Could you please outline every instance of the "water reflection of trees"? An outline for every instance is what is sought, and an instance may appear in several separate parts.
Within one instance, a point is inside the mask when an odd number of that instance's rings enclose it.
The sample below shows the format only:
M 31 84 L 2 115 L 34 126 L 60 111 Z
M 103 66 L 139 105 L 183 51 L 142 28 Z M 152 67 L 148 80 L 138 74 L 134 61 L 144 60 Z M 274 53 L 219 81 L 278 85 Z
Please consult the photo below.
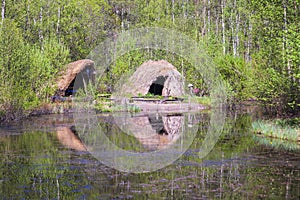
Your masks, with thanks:
M 25 131 L 23 134 L 6 137 L 0 148 L 0 156 L 1 160 L 0 167 L 0 182 L 1 186 L 0 193 L 0 199 L 60 199 L 74 198 L 79 195 L 76 191 L 79 187 L 76 178 L 78 174 L 82 173 L 82 170 L 78 168 L 80 164 L 74 155 L 72 151 L 69 151 L 61 146 L 56 137 L 55 132 Z M 81 179 L 81 185 L 88 184 L 88 179 Z
M 300 175 L 299 162 L 299 153 L 273 149 L 261 145 L 257 145 L 249 131 L 251 120 L 247 115 L 239 115 L 234 118 L 228 117 L 222 134 L 214 149 L 207 157 L 200 159 L 197 155 L 204 137 L 202 131 L 206 132 L 207 121 L 201 121 L 198 134 L 188 152 L 174 164 L 155 172 L 144 174 L 135 174 L 121 173 L 106 167 L 97 161 L 89 154 L 78 151 L 69 150 L 61 145 L 57 137 L 56 132 L 26 131 L 18 135 L 0 136 L 0 199 L 105 199 L 129 198 L 136 199 L 213 199 L 217 198 L 224 199 L 297 199 L 299 195 L 299 179 Z M 106 118 L 105 124 L 110 124 L 113 118 Z M 117 127 L 110 126 L 110 130 Z

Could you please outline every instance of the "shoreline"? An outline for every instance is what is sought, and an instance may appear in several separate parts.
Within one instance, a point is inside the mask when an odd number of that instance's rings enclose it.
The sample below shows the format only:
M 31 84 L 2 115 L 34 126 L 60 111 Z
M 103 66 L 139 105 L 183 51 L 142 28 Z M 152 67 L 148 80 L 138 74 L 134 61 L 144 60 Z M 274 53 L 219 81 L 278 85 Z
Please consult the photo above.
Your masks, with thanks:
M 64 102 L 46 103 L 42 103 L 42 104 L 34 108 L 22 112 L 15 111 L 17 112 L 11 112 L 7 115 L 3 114 L 2 117 L 0 114 L 0 125 L 8 125 L 12 122 L 21 121 L 21 120 L 35 116 L 38 116 L 54 114 L 63 114 L 74 113 L 73 102 L 71 101 L 66 101 Z M 177 112 L 198 111 L 209 110 L 212 108 L 208 105 L 206 105 L 199 103 L 191 103 L 192 110 L 187 108 L 189 108 L 188 103 L 180 103 L 185 106 L 179 106 L 175 104 L 170 103 L 166 104 L 163 103 L 159 104 L 145 104 L 142 102 L 134 102 L 127 105 L 133 105 L 140 106 L 141 110 L 137 112 L 149 112 L 153 111 L 154 112 L 160 111 L 165 112 Z M 234 110 L 243 110 L 244 108 L 255 107 L 259 107 L 260 105 L 258 101 L 246 101 L 235 106 Z M 104 110 L 99 112 L 105 113 L 128 111 L 128 110 Z M 232 107 L 226 107 L 231 111 Z M 282 117 L 286 117 L 286 114 L 283 114 Z M 292 116 L 287 117 L 292 119 Z

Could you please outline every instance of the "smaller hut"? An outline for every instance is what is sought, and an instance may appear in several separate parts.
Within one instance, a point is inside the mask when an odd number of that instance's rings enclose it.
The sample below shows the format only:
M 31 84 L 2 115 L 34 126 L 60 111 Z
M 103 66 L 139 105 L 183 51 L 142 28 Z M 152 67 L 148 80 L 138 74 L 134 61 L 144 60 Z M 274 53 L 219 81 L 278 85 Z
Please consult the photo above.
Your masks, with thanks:
M 90 81 L 94 81 L 95 79 L 95 72 L 94 63 L 93 61 L 88 59 L 83 59 L 85 60 L 79 60 L 68 64 L 65 69 L 61 74 L 58 79 L 57 84 L 60 95 L 64 96 L 68 96 L 71 95 L 76 92 L 77 89 L 80 88 L 84 87 L 84 85 L 89 83 Z
M 168 96 L 172 96 L 177 97 L 185 95 L 184 86 L 184 79 L 183 77 L 172 64 L 164 60 L 158 61 L 148 61 L 142 64 L 133 74 L 126 83 L 122 86 L 121 91 L 121 95 L 129 95 L 136 96 L 140 94 L 145 95 L 149 93 L 155 95 Z

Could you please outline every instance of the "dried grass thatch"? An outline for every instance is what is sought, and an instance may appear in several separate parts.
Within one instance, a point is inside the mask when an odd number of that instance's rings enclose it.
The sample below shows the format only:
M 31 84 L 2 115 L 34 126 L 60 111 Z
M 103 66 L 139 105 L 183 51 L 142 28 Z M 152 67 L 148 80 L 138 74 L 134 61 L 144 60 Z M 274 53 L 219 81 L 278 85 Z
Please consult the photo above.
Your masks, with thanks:
M 173 96 L 177 97 L 185 95 L 184 86 L 184 79 L 183 77 L 172 64 L 164 60 L 159 61 L 148 61 L 142 64 L 133 74 L 129 79 L 122 87 L 121 92 L 126 95 L 130 94 L 131 95 L 136 96 L 140 94 L 145 95 L 148 93 L 156 94 L 164 96 Z
M 93 73 L 95 70 L 93 61 L 88 59 L 82 59 L 84 60 L 79 60 L 68 64 L 63 72 L 61 72 L 61 75 L 58 81 L 57 82 L 58 90 L 62 93 L 63 93 L 69 88 L 71 84 L 74 84 L 74 81 L 77 75 L 81 73 L 87 73 L 84 71 L 89 70 L 90 77 L 87 78 L 92 79 L 94 79 L 95 74 Z

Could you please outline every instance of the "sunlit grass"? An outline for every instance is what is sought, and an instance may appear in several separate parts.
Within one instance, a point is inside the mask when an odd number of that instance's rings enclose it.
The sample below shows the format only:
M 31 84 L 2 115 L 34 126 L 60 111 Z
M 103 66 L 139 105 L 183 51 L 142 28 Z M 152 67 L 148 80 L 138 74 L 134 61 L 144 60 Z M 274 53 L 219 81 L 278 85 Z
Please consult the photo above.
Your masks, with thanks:
M 207 96 L 200 97 L 198 96 L 193 96 L 191 97 L 187 96 L 183 96 L 185 97 L 181 97 L 185 100 L 182 102 L 187 103 L 196 103 L 200 104 L 204 106 L 209 106 L 207 107 L 211 106 L 211 98 Z
M 287 124 L 280 124 L 278 120 L 270 121 L 264 120 L 266 121 L 261 120 L 252 123 L 252 126 L 254 133 L 263 135 L 264 136 L 276 138 L 284 140 L 297 141 L 299 141 L 300 137 L 300 130 L 299 126 L 291 126 Z
M 210 106 L 211 104 L 211 98 L 207 96 L 202 96 L 204 97 L 195 97 L 197 102 L 198 103 L 203 105 Z
M 126 105 L 128 106 L 122 105 L 117 105 L 112 102 L 99 102 L 95 104 L 94 107 L 98 112 L 129 112 L 133 113 L 140 112 L 141 110 L 138 106 L 134 105 Z

